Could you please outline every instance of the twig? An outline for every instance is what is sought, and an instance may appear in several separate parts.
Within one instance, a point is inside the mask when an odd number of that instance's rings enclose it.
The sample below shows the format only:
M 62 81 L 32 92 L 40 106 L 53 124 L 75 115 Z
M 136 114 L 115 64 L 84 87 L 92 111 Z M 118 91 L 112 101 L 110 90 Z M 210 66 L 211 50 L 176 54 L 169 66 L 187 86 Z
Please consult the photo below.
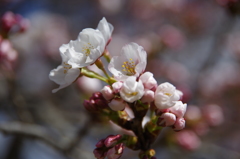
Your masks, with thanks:
M 19 122 L 7 122 L 5 123 L 0 123 L 0 131 L 6 134 L 11 135 L 19 135 L 25 137 L 37 139 L 43 141 L 50 146 L 59 151 L 65 154 L 71 152 L 71 151 L 79 142 L 82 138 L 84 134 L 86 134 L 88 130 L 87 127 L 89 126 L 89 122 L 85 122 L 87 123 L 80 129 L 79 130 L 75 138 L 71 139 L 67 142 L 60 139 L 61 140 L 54 140 L 49 131 L 45 128 L 41 126 L 30 124 Z

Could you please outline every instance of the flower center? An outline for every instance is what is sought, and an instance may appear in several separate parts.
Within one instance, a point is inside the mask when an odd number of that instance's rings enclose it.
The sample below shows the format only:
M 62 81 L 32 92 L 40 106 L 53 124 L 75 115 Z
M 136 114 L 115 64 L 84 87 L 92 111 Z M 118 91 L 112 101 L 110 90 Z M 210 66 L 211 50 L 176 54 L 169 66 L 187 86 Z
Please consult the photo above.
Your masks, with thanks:
M 163 93 L 168 96 L 172 96 L 172 94 L 168 93 Z
M 135 67 L 136 67 L 135 63 L 131 57 L 129 60 L 130 61 L 127 61 L 123 62 L 122 68 L 124 69 L 122 71 L 126 73 L 126 75 L 133 75 L 137 72 L 135 72 Z
M 87 43 L 87 46 L 85 43 L 84 46 L 82 47 L 82 51 L 86 54 L 84 55 L 89 56 L 91 52 L 91 49 L 94 49 L 93 45 L 91 43 Z
M 64 63 L 64 74 L 66 74 L 68 70 L 72 68 L 72 66 L 65 62 Z
M 139 93 L 137 92 L 133 92 L 131 93 L 126 93 L 127 95 L 131 96 L 135 96 Z

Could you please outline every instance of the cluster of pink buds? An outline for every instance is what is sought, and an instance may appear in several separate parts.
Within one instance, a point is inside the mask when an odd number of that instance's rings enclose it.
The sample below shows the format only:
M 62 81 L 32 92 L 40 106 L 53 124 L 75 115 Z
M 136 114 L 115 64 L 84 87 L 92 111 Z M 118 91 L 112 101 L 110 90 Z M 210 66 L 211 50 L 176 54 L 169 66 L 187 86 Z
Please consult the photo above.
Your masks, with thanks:
M 174 106 L 167 109 L 158 109 L 156 110 L 156 114 L 158 117 L 157 125 L 158 124 L 160 126 L 167 127 L 171 127 L 176 131 L 182 130 L 185 126 L 185 119 L 183 117 L 186 111 L 187 105 L 182 103 L 181 101 L 177 101 L 174 105 Z
M 1 30 L 6 33 L 12 32 L 16 33 L 19 32 L 23 32 L 27 29 L 28 29 L 30 24 L 28 20 L 24 18 L 20 15 L 19 14 L 15 14 L 9 11 L 10 12 L 6 12 L 2 17 L 0 21 Z
M 86 109 L 91 112 L 97 112 L 105 108 L 107 108 L 108 103 L 103 96 L 102 93 L 98 92 L 94 93 L 93 93 L 89 100 L 85 100 L 83 104 Z
M 124 149 L 124 147 L 123 143 L 119 143 L 122 137 L 121 135 L 110 135 L 104 139 L 100 140 L 96 145 L 96 148 L 93 152 L 96 158 L 99 159 L 104 159 L 106 156 L 109 159 L 117 159 L 121 157 Z

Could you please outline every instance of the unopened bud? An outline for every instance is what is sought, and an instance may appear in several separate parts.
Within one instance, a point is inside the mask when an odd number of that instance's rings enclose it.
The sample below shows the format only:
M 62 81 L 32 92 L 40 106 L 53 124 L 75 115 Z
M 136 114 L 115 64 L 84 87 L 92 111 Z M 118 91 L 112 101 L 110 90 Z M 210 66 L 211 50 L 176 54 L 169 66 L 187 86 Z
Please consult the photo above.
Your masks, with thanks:
M 121 138 L 121 135 L 109 135 L 104 141 L 105 146 L 108 147 L 109 147 L 113 145 L 118 142 Z
M 98 142 L 95 146 L 98 148 L 100 148 L 104 146 L 104 143 L 105 139 L 102 139 L 99 141 Z
M 108 150 L 107 154 L 107 158 L 110 159 L 119 159 L 122 155 L 124 148 L 123 143 L 121 143 Z
M 176 121 L 176 116 L 174 114 L 170 113 L 163 113 L 158 119 L 157 125 L 158 124 L 160 126 L 170 126 L 174 125 L 174 124 Z
M 116 82 L 112 84 L 113 92 L 115 93 L 119 93 L 123 85 L 123 83 L 119 81 L 120 82 Z
M 108 103 L 101 93 L 99 92 L 95 92 L 97 93 L 93 93 L 93 94 L 90 98 L 89 100 L 85 100 L 83 104 L 86 109 L 91 112 L 96 112 L 102 109 L 104 109 L 108 107 Z
M 142 98 L 141 99 L 142 103 L 149 103 L 153 101 L 154 99 L 154 92 L 150 90 L 144 90 L 144 94 Z
M 183 118 L 177 118 L 177 119 L 174 125 L 173 124 L 173 128 L 175 131 L 179 131 L 182 130 L 185 126 L 185 119 Z
M 101 91 L 101 92 L 103 96 L 106 100 L 110 100 L 113 99 L 114 95 L 112 89 L 111 90 L 110 86 L 104 86 L 104 87 Z
M 149 72 L 145 72 L 145 73 L 141 75 L 139 79 L 141 80 L 143 84 L 145 89 L 149 89 L 150 90 L 155 87 L 157 87 L 157 81 L 153 78 L 153 74 Z
M 125 109 L 126 103 L 123 99 L 119 98 L 113 98 L 115 99 L 111 99 L 113 100 L 108 104 L 111 109 L 115 111 L 121 111 Z
M 169 112 L 173 113 L 174 114 L 179 118 L 182 118 L 184 115 L 186 111 L 187 105 L 188 104 L 183 104 L 182 101 L 177 101 L 173 107 L 169 108 Z
M 94 152 L 94 156 L 98 159 L 104 159 L 105 157 L 106 156 L 104 151 L 99 148 L 95 148 L 97 149 L 94 149 L 93 154 Z
M 84 100 L 83 106 L 86 107 L 84 108 L 90 112 L 96 112 L 97 110 L 95 106 L 88 100 Z

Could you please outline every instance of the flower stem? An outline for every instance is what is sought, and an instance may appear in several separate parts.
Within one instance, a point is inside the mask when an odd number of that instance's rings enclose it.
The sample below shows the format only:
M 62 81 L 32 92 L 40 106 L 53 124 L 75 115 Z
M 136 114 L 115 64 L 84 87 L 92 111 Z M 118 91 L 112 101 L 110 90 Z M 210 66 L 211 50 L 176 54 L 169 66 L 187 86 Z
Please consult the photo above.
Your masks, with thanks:
M 106 48 L 103 55 L 105 59 L 106 59 L 108 63 L 110 62 L 111 58 L 110 54 Z
M 98 68 L 102 70 L 106 77 L 109 79 L 111 78 L 108 74 L 100 58 L 98 59 L 97 59 L 95 63 Z
M 107 83 L 108 83 L 108 80 L 104 77 L 95 72 L 90 70 L 86 68 L 82 68 L 81 70 L 81 74 L 87 77 L 91 78 L 95 78 L 103 81 Z

